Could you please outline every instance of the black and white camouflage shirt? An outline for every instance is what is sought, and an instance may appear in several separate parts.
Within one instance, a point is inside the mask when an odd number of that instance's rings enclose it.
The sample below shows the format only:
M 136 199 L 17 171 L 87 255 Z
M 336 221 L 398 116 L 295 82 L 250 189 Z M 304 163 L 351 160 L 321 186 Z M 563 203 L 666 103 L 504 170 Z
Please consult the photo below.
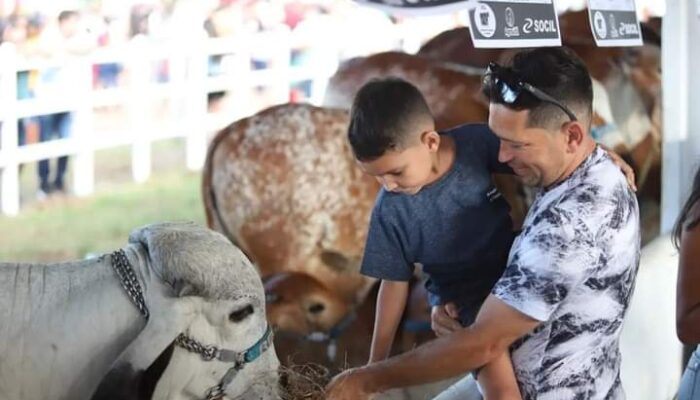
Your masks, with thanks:
M 640 226 L 637 200 L 619 169 L 602 149 L 597 148 L 568 179 L 548 189 L 540 191 L 526 218 L 523 230 L 512 246 L 506 270 L 492 291 L 495 296 L 521 312 L 542 322 L 534 331 L 517 341 L 511 348 L 514 367 L 524 400 L 617 400 L 625 398 L 621 385 L 619 339 L 624 316 L 631 297 L 640 257 Z

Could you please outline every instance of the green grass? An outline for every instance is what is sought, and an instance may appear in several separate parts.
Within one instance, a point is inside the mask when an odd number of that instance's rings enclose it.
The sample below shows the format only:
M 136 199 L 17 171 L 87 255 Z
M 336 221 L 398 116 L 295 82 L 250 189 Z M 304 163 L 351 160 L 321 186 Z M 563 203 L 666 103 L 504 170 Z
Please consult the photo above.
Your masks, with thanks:
M 154 174 L 149 181 L 143 184 L 125 183 L 114 186 L 107 191 L 87 198 L 55 198 L 27 207 L 16 217 L 0 217 L 0 261 L 61 261 L 81 258 L 90 253 L 103 253 L 122 246 L 126 243 L 129 232 L 136 227 L 157 221 L 188 220 L 204 223 L 204 212 L 200 194 L 200 174 L 179 171 Z

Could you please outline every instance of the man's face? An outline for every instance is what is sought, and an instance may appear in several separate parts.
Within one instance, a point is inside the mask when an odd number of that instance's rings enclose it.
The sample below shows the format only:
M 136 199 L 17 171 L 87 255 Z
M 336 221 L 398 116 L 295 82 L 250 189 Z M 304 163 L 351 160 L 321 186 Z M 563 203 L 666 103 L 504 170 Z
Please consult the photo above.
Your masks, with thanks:
M 529 186 L 546 187 L 558 181 L 565 172 L 567 157 L 567 134 L 562 130 L 551 132 L 542 128 L 528 127 L 528 117 L 529 111 L 514 111 L 500 104 L 490 104 L 489 126 L 496 135 L 500 138 L 499 161 L 508 164 L 513 170 L 516 175 L 524 184 Z
M 427 143 L 424 139 L 406 148 L 398 151 L 390 150 L 377 159 L 366 162 L 358 162 L 359 167 L 366 173 L 375 177 L 378 181 L 387 191 L 411 195 L 418 193 L 425 185 L 429 183 L 434 163 L 434 154 L 437 149 L 437 145 Z

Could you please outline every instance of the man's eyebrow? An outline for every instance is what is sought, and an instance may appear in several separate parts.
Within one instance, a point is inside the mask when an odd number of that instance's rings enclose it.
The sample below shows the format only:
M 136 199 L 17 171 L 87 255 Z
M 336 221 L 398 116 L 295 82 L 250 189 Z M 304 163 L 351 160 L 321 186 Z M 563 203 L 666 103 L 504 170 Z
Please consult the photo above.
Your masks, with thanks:
M 524 144 L 525 142 L 517 140 L 506 138 L 499 135 L 494 132 L 494 134 L 498 139 L 509 143 Z

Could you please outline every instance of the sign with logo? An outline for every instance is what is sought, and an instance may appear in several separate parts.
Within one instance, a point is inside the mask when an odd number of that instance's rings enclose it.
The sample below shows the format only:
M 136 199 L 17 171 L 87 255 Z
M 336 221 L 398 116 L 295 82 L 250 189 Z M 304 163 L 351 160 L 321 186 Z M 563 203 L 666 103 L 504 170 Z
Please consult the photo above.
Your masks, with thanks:
M 636 9 L 634 0 L 588 0 L 589 7 L 589 19 L 593 36 L 597 45 L 601 47 L 620 46 L 640 46 L 643 44 L 641 30 L 639 22 L 637 18 Z
M 470 33 L 475 47 L 480 48 L 507 48 L 557 46 L 561 45 L 559 25 L 555 8 L 552 0 L 355 0 L 358 2 L 397 15 L 424 15 L 469 10 Z
M 554 46 L 561 46 L 561 39 L 556 11 L 552 0 L 519 0 L 514 1 L 494 0 L 479 1 L 470 11 L 470 32 L 475 48 L 508 48 Z

